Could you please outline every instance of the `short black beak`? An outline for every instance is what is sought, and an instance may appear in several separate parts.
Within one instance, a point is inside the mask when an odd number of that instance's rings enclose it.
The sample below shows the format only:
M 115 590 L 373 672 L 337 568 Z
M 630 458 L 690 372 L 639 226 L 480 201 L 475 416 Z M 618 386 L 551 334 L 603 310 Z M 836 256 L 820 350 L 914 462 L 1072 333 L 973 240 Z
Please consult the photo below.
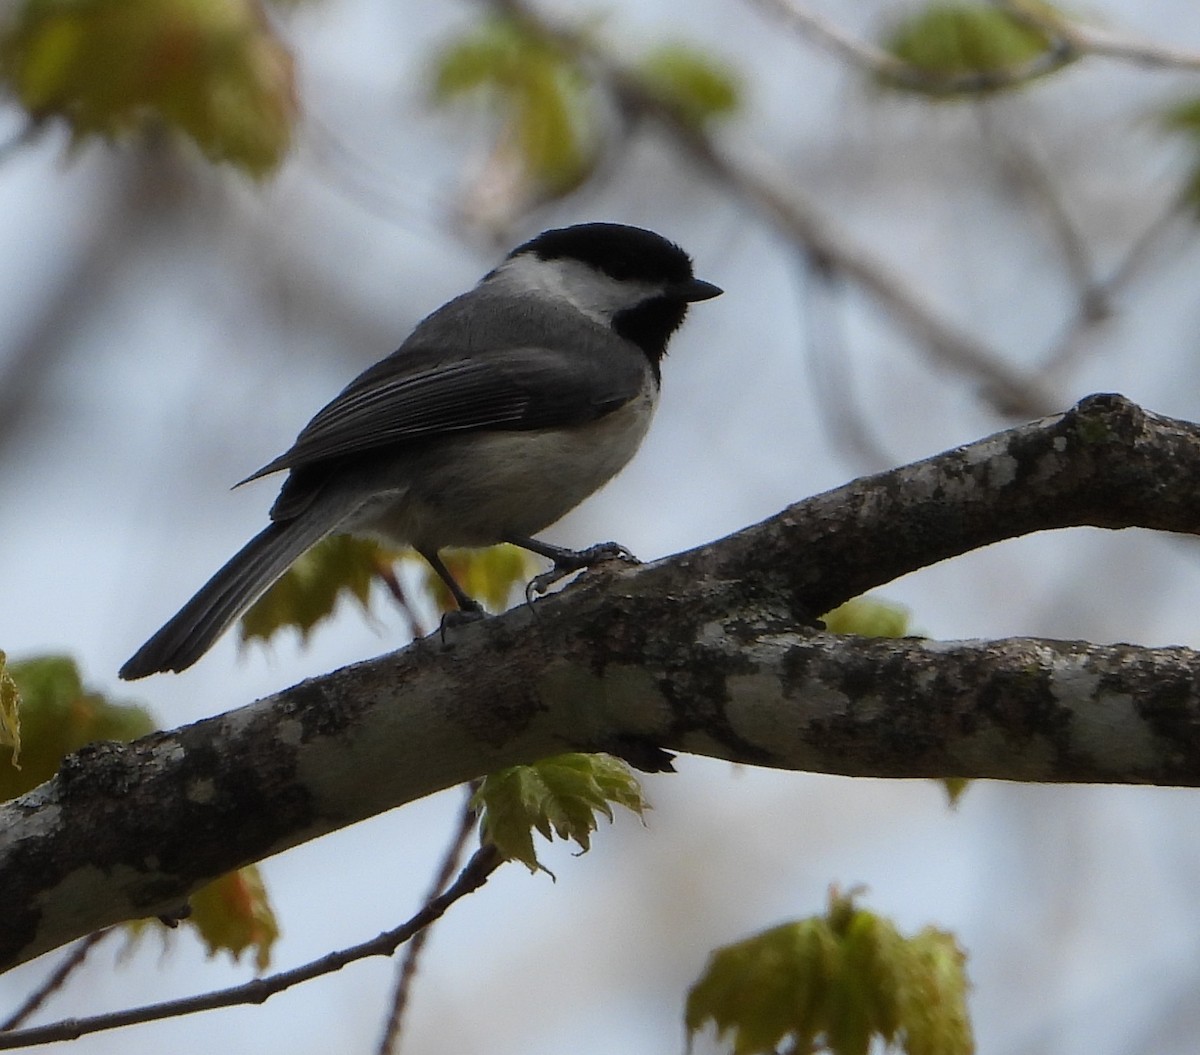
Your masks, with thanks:
M 686 302 L 696 302 L 711 299 L 721 295 L 724 291 L 716 285 L 700 279 L 693 278 L 686 282 L 675 285 L 670 289 L 671 295 Z

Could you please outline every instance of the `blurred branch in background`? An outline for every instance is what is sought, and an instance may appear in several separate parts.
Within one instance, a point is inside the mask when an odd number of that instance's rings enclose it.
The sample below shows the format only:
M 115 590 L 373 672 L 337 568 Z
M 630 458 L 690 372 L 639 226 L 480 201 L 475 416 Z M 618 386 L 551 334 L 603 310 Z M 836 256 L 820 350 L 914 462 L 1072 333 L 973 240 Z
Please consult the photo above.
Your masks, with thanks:
M 822 267 L 842 272 L 872 296 L 935 363 L 977 382 L 979 396 L 1005 416 L 1028 417 L 1047 413 L 1062 402 L 1035 380 L 1006 365 L 1003 353 L 945 316 L 917 289 L 865 247 L 857 243 L 797 187 L 795 179 L 780 172 L 774 162 L 763 156 L 751 157 L 743 144 L 736 157 L 721 148 L 713 136 L 684 117 L 676 106 L 650 91 L 637 71 L 622 65 L 588 34 L 544 17 L 520 0 L 479 0 L 485 7 L 518 23 L 534 36 L 548 38 L 577 56 L 609 91 L 630 123 L 652 118 L 691 161 L 761 213 L 768 222 L 821 262 Z

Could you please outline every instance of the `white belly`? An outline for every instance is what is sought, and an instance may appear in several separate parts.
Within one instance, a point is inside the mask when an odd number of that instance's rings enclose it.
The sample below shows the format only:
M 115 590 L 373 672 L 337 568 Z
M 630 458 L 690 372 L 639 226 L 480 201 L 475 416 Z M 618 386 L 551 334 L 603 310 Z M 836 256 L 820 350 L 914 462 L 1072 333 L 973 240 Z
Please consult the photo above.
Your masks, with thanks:
M 539 433 L 514 431 L 471 434 L 437 441 L 435 446 L 413 456 L 406 469 L 397 474 L 395 490 L 375 495 L 346 523 L 344 529 L 378 535 L 393 543 L 436 549 L 446 546 L 487 546 L 510 536 L 531 536 L 554 523 L 614 476 L 632 457 L 643 440 L 653 414 L 656 392 L 651 385 L 638 397 L 608 416 L 578 428 Z

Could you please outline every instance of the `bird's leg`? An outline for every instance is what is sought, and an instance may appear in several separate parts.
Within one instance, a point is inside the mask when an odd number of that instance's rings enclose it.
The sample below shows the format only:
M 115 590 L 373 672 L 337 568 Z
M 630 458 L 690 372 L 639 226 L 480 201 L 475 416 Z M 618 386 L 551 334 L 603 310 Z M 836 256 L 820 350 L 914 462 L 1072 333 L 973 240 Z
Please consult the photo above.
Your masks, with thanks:
M 531 601 L 536 594 L 544 593 L 554 584 L 575 571 L 610 560 L 619 560 L 629 563 L 641 563 L 626 547 L 614 542 L 600 543 L 578 551 L 557 546 L 527 537 L 509 536 L 504 541 L 543 556 L 553 562 L 552 568 L 534 577 L 526 587 L 526 600 Z
M 443 616 L 441 627 L 443 636 L 447 628 L 484 618 L 487 614 L 482 605 L 464 591 L 451 574 L 435 549 L 419 549 L 418 551 L 451 592 L 458 606 L 458 612 L 448 612 Z

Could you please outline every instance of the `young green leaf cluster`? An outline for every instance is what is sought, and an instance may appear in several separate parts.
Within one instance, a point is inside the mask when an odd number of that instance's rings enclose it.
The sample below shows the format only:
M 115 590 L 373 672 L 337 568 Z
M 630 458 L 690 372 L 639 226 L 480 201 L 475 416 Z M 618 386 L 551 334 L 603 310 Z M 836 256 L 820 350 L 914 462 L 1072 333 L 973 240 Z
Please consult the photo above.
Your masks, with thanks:
M 501 119 L 491 167 L 514 184 L 518 201 L 531 202 L 564 196 L 594 175 L 613 130 L 604 121 L 609 111 L 600 104 L 605 90 L 578 50 L 522 19 L 496 15 L 442 48 L 433 66 L 432 95 L 439 102 L 457 101 L 466 95 L 482 96 Z M 694 48 L 669 43 L 651 52 L 631 71 L 644 92 L 672 110 L 684 124 L 699 128 L 734 112 L 741 103 L 741 87 L 731 69 Z
M 525 171 L 526 178 L 549 195 L 565 194 L 588 177 L 597 160 L 595 99 L 589 93 L 587 81 L 574 58 L 563 49 L 506 18 L 491 18 L 442 49 L 434 62 L 432 90 L 436 102 L 455 100 L 469 93 L 483 95 L 502 117 L 501 142 Z
M 871 597 L 864 596 L 849 600 L 821 617 L 828 631 L 837 634 L 855 634 L 867 637 L 903 637 L 910 633 L 910 612 L 901 605 Z
M 998 6 L 973 0 L 932 0 L 923 6 L 908 13 L 887 32 L 882 43 L 885 49 L 913 69 L 930 75 L 928 90 L 933 94 L 944 95 L 944 81 L 975 74 L 986 75 L 1018 70 L 1050 52 L 1055 44 L 1043 30 L 1025 22 Z M 896 83 L 886 75 L 882 78 L 890 86 L 922 91 L 922 82 L 909 78 Z M 1010 84 L 1003 77 L 994 84 L 994 88 L 1013 87 L 1027 82 L 1028 78 L 1020 77 Z M 977 95 L 979 87 L 964 81 L 963 92 Z
M 393 551 L 371 540 L 348 535 L 333 535 L 319 542 L 297 560 L 246 612 L 239 625 L 239 639 L 242 644 L 255 640 L 268 642 L 281 630 L 296 629 L 304 641 L 315 627 L 332 616 L 343 596 L 355 600 L 364 612 L 370 612 L 371 586 L 381 581 L 395 596 L 399 588 L 394 569 L 398 561 L 414 561 L 419 567 L 425 592 L 433 598 L 442 613 L 458 607 L 441 580 L 413 550 Z M 515 585 L 526 582 L 533 573 L 535 559 L 518 547 L 501 545 L 479 550 L 446 550 L 442 556 L 455 578 L 471 596 L 479 599 L 494 611 L 505 608 Z
M 76 663 L 68 657 L 51 655 L 7 663 L 7 675 L 0 667 L 0 678 L 9 677 L 20 698 L 20 721 L 22 748 L 19 769 L 15 764 L 11 745 L 0 745 L 0 800 L 16 797 L 53 776 L 63 757 L 88 743 L 99 740 L 131 740 L 152 731 L 156 726 L 148 711 L 135 705 L 115 701 L 100 693 L 86 689 Z
M 832 892 L 828 914 L 782 925 L 716 951 L 688 996 L 685 1021 L 691 1036 L 711 1020 L 721 1038 L 732 1033 L 734 1055 L 773 1055 L 786 1040 L 791 1052 L 827 1051 L 835 1055 L 866 1055 L 874 1037 L 911 1055 L 971 1055 L 974 1045 L 966 1006 L 965 957 L 949 934 L 928 927 L 909 939 L 902 936 L 888 920 L 856 907 L 853 896 Z
M 256 0 L 22 0 L 0 30 L 0 77 L 37 122 L 53 116 L 66 119 L 77 142 L 92 135 L 115 139 L 158 124 L 192 139 L 210 160 L 230 162 L 258 177 L 273 171 L 287 151 L 297 110 L 291 55 L 271 30 Z
M 251 865 L 226 874 L 199 890 L 191 897 L 189 923 L 194 926 L 206 946 L 210 958 L 220 951 L 228 951 L 236 962 L 246 949 L 253 949 L 256 969 L 261 973 L 269 967 L 271 950 L 280 932 L 261 874 L 257 866 Z
M 676 43 L 667 43 L 655 49 L 637 65 L 636 74 L 646 90 L 667 104 L 689 125 L 699 129 L 719 118 L 733 113 L 741 106 L 743 90 L 739 78 L 731 67 L 694 48 Z
M 303 555 L 247 610 L 239 625 L 239 640 L 243 644 L 253 640 L 269 641 L 280 629 L 295 628 L 304 641 L 315 626 L 330 616 L 343 596 L 347 595 L 357 601 L 364 611 L 369 611 L 370 587 L 382 568 L 390 567 L 396 557 L 375 542 L 347 535 L 333 535 L 319 542 Z
M 535 830 L 547 839 L 557 837 L 574 841 L 584 852 L 590 848 L 590 834 L 598 827 L 597 814 L 613 820 L 612 804 L 623 806 L 642 817 L 648 807 L 636 778 L 625 763 L 609 755 L 572 753 L 552 757 L 537 763 L 504 769 L 485 777 L 473 799 L 473 806 L 481 812 L 481 833 L 483 840 L 496 846 L 506 857 L 520 861 L 535 873 L 540 867 L 532 839 Z

